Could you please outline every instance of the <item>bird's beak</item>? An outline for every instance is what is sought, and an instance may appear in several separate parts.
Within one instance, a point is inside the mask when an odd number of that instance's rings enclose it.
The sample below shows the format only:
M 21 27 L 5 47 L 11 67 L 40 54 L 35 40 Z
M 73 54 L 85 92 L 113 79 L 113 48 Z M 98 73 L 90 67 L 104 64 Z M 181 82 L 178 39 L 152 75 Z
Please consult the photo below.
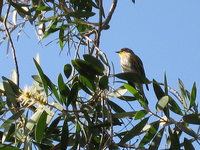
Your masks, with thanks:
M 120 51 L 116 51 L 116 53 L 120 53 Z

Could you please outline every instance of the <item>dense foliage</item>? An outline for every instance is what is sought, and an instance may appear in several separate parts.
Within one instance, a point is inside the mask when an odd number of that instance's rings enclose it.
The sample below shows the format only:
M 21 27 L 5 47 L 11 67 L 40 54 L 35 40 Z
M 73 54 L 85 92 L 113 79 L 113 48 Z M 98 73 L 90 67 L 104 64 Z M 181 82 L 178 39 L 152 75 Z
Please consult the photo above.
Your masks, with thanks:
M 104 12 L 103 0 L 1 0 L 0 4 L 1 22 L 0 31 L 3 36 L 1 42 L 8 40 L 13 54 L 16 70 L 11 80 L 6 77 L 2 77 L 0 105 L 0 116 L 1 120 L 0 125 L 0 146 L 2 150 L 35 149 L 49 149 L 54 150 L 63 149 L 89 149 L 93 150 L 98 149 L 133 149 L 144 148 L 152 150 L 163 148 L 176 150 L 184 148 L 190 150 L 195 149 L 193 145 L 199 143 L 199 134 L 200 116 L 196 101 L 196 84 L 194 83 L 191 91 L 186 90 L 181 80 L 179 79 L 179 92 L 168 85 L 166 74 L 163 83 L 141 77 L 133 73 L 128 73 L 112 74 L 109 61 L 105 53 L 100 47 L 100 39 L 102 30 L 109 30 L 109 23 L 117 5 L 118 0 L 113 0 L 109 12 Z M 58 79 L 55 84 L 43 70 L 40 66 L 39 61 L 34 59 L 35 66 L 39 74 L 31 76 L 34 81 L 33 85 L 24 87 L 19 87 L 19 70 L 17 61 L 15 45 L 13 44 L 11 35 L 14 31 L 18 31 L 19 36 L 28 22 L 36 29 L 39 40 L 41 40 L 52 35 L 59 35 L 55 38 L 59 43 L 61 50 L 67 49 L 69 51 L 74 53 L 75 59 L 71 60 L 71 63 L 63 66 L 63 71 L 58 75 Z M 141 95 L 135 88 L 125 82 L 127 81 L 138 82 L 153 86 L 154 92 L 157 98 L 157 103 L 154 109 L 148 107 Z M 86 51 L 80 51 L 83 46 Z M 113 84 L 113 77 L 115 80 Z

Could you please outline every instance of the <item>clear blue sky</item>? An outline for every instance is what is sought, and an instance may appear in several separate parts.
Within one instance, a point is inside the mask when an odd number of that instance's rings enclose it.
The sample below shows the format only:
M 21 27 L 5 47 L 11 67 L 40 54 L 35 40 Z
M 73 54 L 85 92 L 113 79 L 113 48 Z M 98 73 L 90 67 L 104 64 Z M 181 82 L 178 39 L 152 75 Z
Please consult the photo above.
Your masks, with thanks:
M 114 64 L 116 73 L 122 72 L 119 66 L 119 59 L 115 51 L 125 47 L 131 48 L 143 61 L 146 72 L 146 75 L 150 80 L 155 79 L 161 82 L 163 81 L 164 72 L 167 72 L 168 84 L 173 88 L 178 89 L 177 80 L 179 77 L 183 81 L 187 89 L 190 90 L 194 81 L 197 83 L 197 88 L 200 89 L 200 70 L 199 66 L 200 62 L 200 0 L 194 0 L 137 0 L 135 5 L 129 0 L 119 0 L 118 6 L 110 24 L 110 29 L 102 32 L 101 49 L 105 51 L 109 59 Z M 70 57 L 66 55 L 67 51 L 66 48 L 59 56 L 59 46 L 55 43 L 45 46 L 51 38 L 45 39 L 42 43 L 38 43 L 36 35 L 33 29 L 32 30 L 28 24 L 25 31 L 29 36 L 28 38 L 24 33 L 17 43 L 15 36 L 14 38 L 18 59 L 20 66 L 20 84 L 22 88 L 26 84 L 30 85 L 32 82 L 31 75 L 37 74 L 32 59 L 39 51 L 41 58 L 41 65 L 47 75 L 55 82 L 57 82 L 57 77 L 59 73 L 63 71 L 64 64 L 69 63 Z M 10 70 L 14 68 L 11 52 L 6 57 L 6 43 L 1 45 L 0 66 L 0 76 L 10 77 Z M 154 99 L 152 88 L 151 87 L 151 92 L 146 93 L 153 99 Z

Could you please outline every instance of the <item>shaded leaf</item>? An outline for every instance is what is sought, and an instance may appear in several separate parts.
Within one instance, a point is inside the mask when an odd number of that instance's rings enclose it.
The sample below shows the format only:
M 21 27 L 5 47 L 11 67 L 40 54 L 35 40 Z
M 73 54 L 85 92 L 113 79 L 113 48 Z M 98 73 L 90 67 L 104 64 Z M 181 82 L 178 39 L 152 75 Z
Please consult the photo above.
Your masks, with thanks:
M 78 89 L 79 85 L 78 82 L 75 82 L 73 85 L 69 94 L 67 102 L 67 106 L 69 106 L 71 103 L 76 101 L 78 93 Z
M 150 117 L 144 119 L 135 126 L 128 132 L 127 133 L 122 139 L 121 138 L 120 144 L 124 144 L 136 136 L 139 135 L 142 130 L 147 123 L 149 118 Z
M 168 87 L 167 80 L 166 73 L 165 71 L 164 78 L 164 83 L 165 95 L 168 95 Z
M 99 88 L 102 89 L 108 89 L 108 77 L 105 75 L 101 77 L 99 81 Z
M 151 141 L 157 132 L 157 131 L 159 127 L 159 123 L 161 122 L 157 121 L 155 122 L 154 122 L 146 133 L 145 135 L 140 142 L 139 147 L 141 147 L 145 145 Z
M 153 85 L 154 91 L 158 100 L 160 100 L 164 95 L 165 97 L 165 95 L 162 89 L 159 84 L 159 83 L 156 82 L 158 81 L 153 80 Z
M 4 121 L 4 122 L 0 127 L 0 128 L 4 128 L 8 126 L 15 121 L 23 114 L 24 110 L 21 110 L 17 112 L 11 116 L 11 117 Z
M 61 142 L 61 150 L 66 150 L 68 145 L 68 138 L 69 134 L 68 136 L 69 132 L 68 125 L 67 121 L 68 123 L 67 117 L 66 117 L 63 123 L 62 127 Z
M 91 17 L 95 15 L 95 13 L 93 12 L 82 12 L 84 11 L 80 12 L 76 11 L 78 12 L 72 12 L 68 14 L 69 16 L 73 17 L 82 18 L 87 17 Z
M 64 82 L 63 78 L 61 74 L 59 74 L 58 79 L 58 88 L 61 95 L 66 99 L 66 98 L 68 95 L 70 91 L 69 89 Z
M 155 136 L 150 145 L 149 150 L 157 150 L 158 149 L 163 135 L 164 129 L 163 127 Z
M 127 112 L 125 110 L 115 103 L 109 100 L 107 101 L 110 106 L 114 111 L 118 113 L 123 112 Z
M 172 97 L 169 97 L 169 104 L 168 102 L 169 105 L 168 106 L 170 110 L 177 114 L 181 115 L 182 117 L 183 114 L 180 107 L 179 106 L 176 102 Z
M 45 79 L 45 76 L 40 66 L 36 60 L 34 59 L 33 59 L 36 67 L 37 69 L 42 82 L 42 84 L 44 88 L 46 95 L 48 95 L 48 87 L 47 89 L 48 85 Z
M 85 86 L 90 89 L 90 90 L 95 91 L 96 87 L 95 86 L 94 81 L 89 79 L 84 76 L 81 75 L 79 78 L 80 82 Z M 91 93 L 91 92 L 90 91 L 90 93 Z
M 169 132 L 170 140 L 171 142 L 170 149 L 175 150 L 179 150 L 180 149 L 180 145 L 179 138 L 176 131 L 172 131 L 170 128 L 170 126 L 168 130 Z
M 195 124 L 200 125 L 200 114 L 191 114 L 183 116 L 183 120 L 187 123 L 191 124 Z
M 39 143 L 41 143 L 42 139 L 43 139 L 44 133 L 46 127 L 47 115 L 46 111 L 43 111 L 38 120 L 36 124 L 35 133 L 35 140 Z
M 72 66 L 70 64 L 66 64 L 64 67 L 64 73 L 67 78 L 69 78 L 72 72 Z
M 145 114 L 149 113 L 145 110 L 141 110 L 136 112 L 134 120 L 137 120 L 143 118 L 145 116 L 147 115 Z
M 113 114 L 113 117 L 120 119 L 125 118 L 130 118 L 134 117 L 135 113 L 134 111 L 130 112 L 125 112 L 117 113 Z
M 183 143 L 185 150 L 195 150 L 195 149 L 192 144 L 192 141 L 191 141 L 186 138 L 184 138 L 184 143 Z
M 117 78 L 131 82 L 145 84 L 149 84 L 150 82 L 147 78 L 136 73 L 126 72 L 123 73 L 115 74 L 115 78 L 116 76 Z
M 105 68 L 104 67 L 104 66 L 99 59 L 98 59 L 93 56 L 88 54 L 84 54 L 83 56 L 85 61 L 86 61 L 97 70 L 99 71 L 97 72 L 103 72 Z

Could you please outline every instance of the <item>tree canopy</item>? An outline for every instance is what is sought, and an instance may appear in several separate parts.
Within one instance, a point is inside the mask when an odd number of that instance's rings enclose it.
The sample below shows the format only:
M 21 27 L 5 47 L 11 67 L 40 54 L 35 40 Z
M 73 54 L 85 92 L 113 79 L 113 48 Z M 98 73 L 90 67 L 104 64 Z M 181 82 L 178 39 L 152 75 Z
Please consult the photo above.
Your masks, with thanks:
M 197 90 L 195 82 L 190 90 L 185 89 L 184 84 L 180 79 L 178 80 L 179 90 L 173 89 L 168 85 L 166 73 L 162 82 L 159 82 L 155 79 L 151 80 L 134 73 L 123 73 L 115 74 L 112 68 L 112 65 L 103 49 L 101 49 L 101 35 L 102 31 L 107 31 L 110 27 L 110 22 L 117 6 L 118 0 L 113 0 L 109 10 L 105 12 L 104 5 L 108 1 L 98 0 L 0 0 L 0 7 L 1 23 L 0 30 L 3 35 L 1 42 L 8 41 L 12 53 L 15 66 L 15 70 L 11 79 L 3 76 L 0 88 L 0 116 L 1 120 L 0 125 L 0 140 L 1 138 L 0 148 L 5 150 L 10 149 L 16 150 L 23 149 L 49 149 L 54 150 L 63 149 L 88 149 L 92 150 L 101 149 L 145 149 L 154 150 L 162 148 L 175 150 L 184 148 L 190 150 L 195 149 L 193 144 L 199 144 L 199 134 L 200 116 L 196 98 Z M 33 61 L 38 72 L 37 75 L 32 75 L 33 85 L 23 87 L 19 86 L 20 80 L 20 70 L 16 54 L 17 50 L 14 45 L 12 35 L 17 33 L 19 37 L 28 22 L 36 31 L 39 40 L 42 40 L 53 35 L 60 46 L 60 50 L 70 51 L 75 56 L 71 63 L 63 65 L 63 71 L 58 76 L 57 82 L 52 81 L 41 66 L 38 59 L 34 59 Z M 156 94 L 157 102 L 154 110 L 148 106 L 140 92 L 126 81 L 147 84 L 153 87 L 152 94 Z M 121 101 L 125 106 L 120 105 L 116 99 Z M 132 0 L 134 6 L 135 1 Z

